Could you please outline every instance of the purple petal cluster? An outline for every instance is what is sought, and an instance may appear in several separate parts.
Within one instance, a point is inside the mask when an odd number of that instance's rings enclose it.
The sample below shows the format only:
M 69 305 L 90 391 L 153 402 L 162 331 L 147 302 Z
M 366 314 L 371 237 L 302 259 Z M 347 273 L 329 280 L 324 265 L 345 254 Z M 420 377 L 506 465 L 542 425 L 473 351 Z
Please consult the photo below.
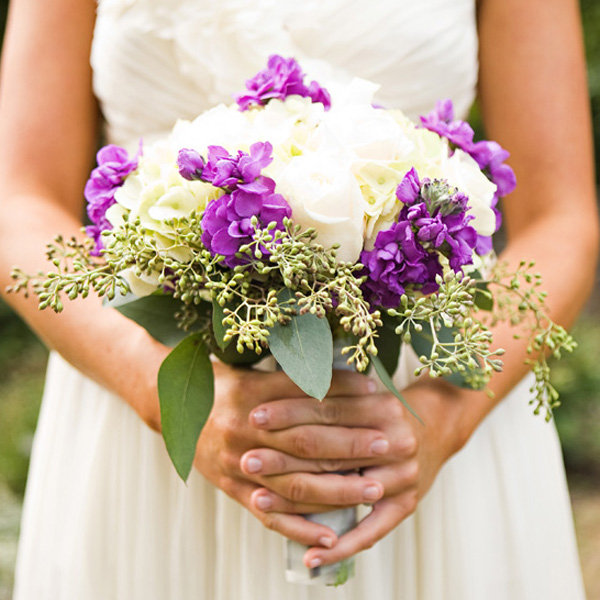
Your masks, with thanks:
M 312 81 L 308 86 L 304 84 L 304 74 L 295 58 L 285 58 L 279 55 L 271 55 L 268 60 L 267 67 L 258 73 L 252 78 L 246 81 L 247 92 L 236 96 L 236 101 L 241 110 L 247 110 L 254 105 L 264 105 L 273 98 L 283 100 L 292 94 L 310 98 L 315 103 L 322 103 L 327 111 L 331 105 L 330 95 L 327 90 L 319 85 L 316 81 Z
M 363 274 L 368 276 L 362 288 L 370 305 L 388 308 L 397 307 L 408 285 L 427 294 L 437 290 L 436 276 L 443 274 L 439 256 L 445 256 L 454 270 L 459 271 L 463 265 L 470 264 L 477 239 L 476 231 L 468 224 L 472 218 L 467 212 L 468 198 L 442 181 L 424 181 L 422 185 L 415 170 L 411 169 L 397 188 L 396 196 L 404 204 L 397 221 L 388 229 L 378 233 L 373 250 L 361 252 L 360 262 L 365 266 Z
M 93 225 L 86 226 L 86 234 L 95 241 L 95 247 L 91 254 L 98 257 L 102 248 L 101 232 L 112 229 L 111 223 L 106 219 L 106 210 L 116 202 L 114 198 L 115 192 L 123 183 L 126 177 L 137 168 L 139 157 L 141 153 L 141 142 L 140 148 L 135 156 L 130 158 L 126 150 L 116 145 L 108 145 L 99 150 L 97 154 L 97 166 L 92 172 L 84 190 L 84 195 L 88 203 L 86 211 Z
M 425 128 L 447 138 L 452 144 L 466 152 L 468 152 L 473 143 L 473 139 L 474 133 L 469 124 L 461 120 L 454 120 L 454 109 L 451 99 L 437 101 L 435 108 L 428 115 L 420 117 L 421 122 Z
M 491 141 L 485 141 L 473 142 L 474 133 L 471 127 L 463 121 L 454 119 L 454 109 L 450 99 L 438 101 L 434 110 L 424 117 L 420 118 L 424 127 L 446 138 L 456 147 L 461 149 L 472 157 L 486 175 L 497 187 L 492 206 L 496 215 L 496 231 L 500 228 L 502 220 L 500 211 L 496 208 L 499 200 L 513 191 L 516 185 L 516 177 L 511 167 L 504 162 L 509 156 L 509 152 L 502 148 L 498 143 Z M 477 254 L 485 254 L 492 249 L 492 242 L 491 237 L 478 236 Z
M 207 160 L 193 150 L 186 149 L 179 151 L 178 164 L 180 172 L 184 178 L 201 180 L 223 189 L 226 193 L 208 204 L 201 221 L 202 232 L 202 242 L 213 256 L 218 255 L 224 256 L 224 264 L 230 267 L 245 263 L 245 259 L 236 256 L 241 246 L 253 241 L 255 229 L 251 218 L 258 218 L 258 228 L 264 228 L 270 223 L 275 223 L 275 229 L 283 229 L 283 218 L 291 216 L 291 208 L 285 199 L 279 194 L 275 193 L 275 181 L 261 174 L 262 169 L 272 162 L 272 145 L 268 142 L 251 145 L 249 154 L 240 151 L 234 156 L 230 155 L 225 148 L 218 146 L 209 146 Z M 268 255 L 268 249 L 262 248 L 263 254 Z

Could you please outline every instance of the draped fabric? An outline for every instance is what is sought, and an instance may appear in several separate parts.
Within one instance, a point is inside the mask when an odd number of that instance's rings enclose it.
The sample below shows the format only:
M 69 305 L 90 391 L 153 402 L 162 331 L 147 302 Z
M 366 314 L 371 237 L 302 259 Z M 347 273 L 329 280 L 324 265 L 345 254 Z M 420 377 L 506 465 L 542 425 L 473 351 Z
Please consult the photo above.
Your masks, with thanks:
M 177 478 L 160 436 L 147 428 L 125 402 L 86 378 L 54 353 L 50 361 L 26 494 L 16 577 L 15 600 L 361 600 L 538 600 L 578 600 L 584 598 L 560 450 L 554 426 L 532 415 L 528 400 L 529 379 L 522 382 L 485 420 L 463 450 L 446 464 L 416 512 L 377 545 L 357 557 L 357 576 L 340 589 L 306 587 L 284 582 L 284 538 L 266 529 L 245 509 L 193 472 L 186 486 Z M 95 88 L 106 122 L 106 135 L 110 142 L 131 146 L 169 130 L 178 118 L 191 118 L 217 102 L 229 102 L 246 78 L 262 67 L 271 52 L 298 57 L 311 75 L 327 86 L 359 75 L 382 85 L 376 101 L 386 106 L 402 108 L 413 118 L 430 110 L 437 99 L 450 98 L 463 116 L 472 102 L 477 74 L 477 41 L 473 0 L 302 0 L 100 0 L 91 58 Z M 401 387 L 410 382 L 416 357 L 404 351 L 394 380 Z

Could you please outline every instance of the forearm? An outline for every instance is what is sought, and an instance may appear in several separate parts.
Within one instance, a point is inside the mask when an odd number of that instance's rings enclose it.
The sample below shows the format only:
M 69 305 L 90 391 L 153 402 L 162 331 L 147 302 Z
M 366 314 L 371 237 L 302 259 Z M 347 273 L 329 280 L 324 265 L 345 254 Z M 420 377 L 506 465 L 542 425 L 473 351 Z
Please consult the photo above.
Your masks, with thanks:
M 158 416 L 155 397 L 145 397 L 145 391 L 154 389 L 157 369 L 168 350 L 154 340 L 140 327 L 114 310 L 103 307 L 96 297 L 65 303 L 65 310 L 59 316 L 49 309 L 39 311 L 36 297 L 25 298 L 22 294 L 5 294 L 4 290 L 11 283 L 10 270 L 16 264 L 28 273 L 46 272 L 52 270 L 52 265 L 45 258 L 45 245 L 60 233 L 66 238 L 80 234 L 81 224 L 76 217 L 51 199 L 40 194 L 29 193 L 25 195 L 15 194 L 2 199 L 6 214 L 11 214 L 10 223 L 5 220 L 0 224 L 0 288 L 5 298 L 49 347 L 56 350 L 67 360 L 86 375 L 131 403 L 140 414 L 144 414 L 147 421 Z

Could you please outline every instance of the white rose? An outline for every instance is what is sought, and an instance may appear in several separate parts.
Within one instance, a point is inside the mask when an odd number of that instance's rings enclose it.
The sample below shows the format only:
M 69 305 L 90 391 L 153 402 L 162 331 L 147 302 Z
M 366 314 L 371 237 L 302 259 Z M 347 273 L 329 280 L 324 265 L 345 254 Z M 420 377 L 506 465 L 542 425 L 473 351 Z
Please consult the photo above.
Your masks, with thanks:
M 182 120 L 177 122 L 170 137 L 172 148 L 176 151 L 182 148 L 192 148 L 205 156 L 209 145 L 221 145 L 231 152 L 241 149 L 247 149 L 255 140 L 253 133 L 253 111 L 240 112 L 236 106 L 226 106 L 222 104 L 203 113 L 191 122 Z
M 413 148 L 413 144 L 397 121 L 386 111 L 373 108 L 370 104 L 349 104 L 340 106 L 333 105 L 330 111 L 325 113 L 315 135 L 317 139 L 321 137 L 325 139 L 330 138 L 354 153 L 358 158 L 377 160 L 396 160 L 410 153 Z
M 317 232 L 317 240 L 326 248 L 339 243 L 338 257 L 340 261 L 354 262 L 358 260 L 363 244 L 364 201 L 359 187 L 347 161 L 321 153 L 311 153 L 292 158 L 287 166 L 281 173 L 277 183 L 277 191 L 282 194 L 291 206 L 293 221 L 305 228 L 313 227 Z
M 461 150 L 456 150 L 452 156 L 448 158 L 442 170 L 442 177 L 446 179 L 450 185 L 455 186 L 469 198 L 469 212 L 474 218 L 470 223 L 480 235 L 489 236 L 493 234 L 495 230 L 496 218 L 491 206 L 494 195 L 496 191 L 496 187 L 482 172 L 474 159 Z

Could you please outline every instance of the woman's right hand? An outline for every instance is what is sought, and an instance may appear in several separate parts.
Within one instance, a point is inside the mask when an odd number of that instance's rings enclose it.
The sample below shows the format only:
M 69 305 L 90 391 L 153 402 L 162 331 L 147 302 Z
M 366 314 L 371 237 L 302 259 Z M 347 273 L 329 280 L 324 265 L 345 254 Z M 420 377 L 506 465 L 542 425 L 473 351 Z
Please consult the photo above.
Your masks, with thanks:
M 196 469 L 212 483 L 244 506 L 267 527 L 289 538 L 309 546 L 333 547 L 337 541 L 337 537 L 331 529 L 321 524 L 310 522 L 301 515 L 257 510 L 253 497 L 254 491 L 265 488 L 240 469 L 241 457 L 249 450 L 265 446 L 264 432 L 249 424 L 249 413 L 257 406 L 266 402 L 288 398 L 302 398 L 312 403 L 317 401 L 308 397 L 282 372 L 267 373 L 259 371 L 236 369 L 215 361 L 215 396 L 213 408 L 199 438 L 194 465 Z M 330 395 L 367 395 L 371 390 L 372 383 L 367 377 L 345 372 L 343 377 L 334 377 Z M 291 436 L 302 436 L 302 426 L 290 430 L 288 444 L 293 448 L 295 441 Z M 357 477 L 356 488 L 372 484 L 380 486 L 379 482 Z M 356 436 L 378 436 L 379 432 L 362 429 L 356 429 Z M 323 495 L 323 490 L 315 490 L 315 506 Z M 297 473 L 294 477 L 306 477 L 314 480 L 314 474 Z M 311 497 L 305 497 L 301 507 L 311 503 Z M 319 440 L 315 444 L 318 453 Z M 328 483 L 323 479 L 324 487 Z

